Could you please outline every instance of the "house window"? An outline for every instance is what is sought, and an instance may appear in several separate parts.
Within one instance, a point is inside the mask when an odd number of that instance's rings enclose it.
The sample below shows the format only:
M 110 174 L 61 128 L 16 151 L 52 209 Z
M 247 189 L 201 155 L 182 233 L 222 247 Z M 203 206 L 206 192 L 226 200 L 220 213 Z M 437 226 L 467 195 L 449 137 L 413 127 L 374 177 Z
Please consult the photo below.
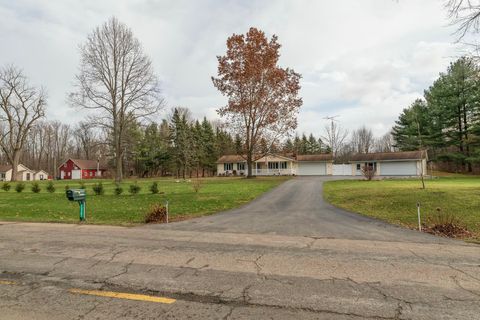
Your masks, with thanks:
M 233 169 L 233 163 L 224 163 L 224 171 L 232 171 Z
M 1 173 L 0 176 L 0 178 L 5 179 L 6 178 L 6 174 L 5 173 Z
M 279 169 L 279 163 L 277 162 L 268 162 L 268 169 Z
M 237 163 L 237 170 L 242 171 L 246 170 L 245 169 L 245 163 Z
M 29 181 L 30 181 L 30 173 L 27 173 L 26 176 L 26 180 Z
M 42 174 L 40 174 L 40 180 L 44 180 L 44 175 Z
M 360 171 L 361 169 L 361 164 L 359 163 L 357 163 L 356 168 L 357 171 Z
M 283 169 L 287 169 L 287 162 L 286 161 L 284 162 L 280 162 L 280 168 Z

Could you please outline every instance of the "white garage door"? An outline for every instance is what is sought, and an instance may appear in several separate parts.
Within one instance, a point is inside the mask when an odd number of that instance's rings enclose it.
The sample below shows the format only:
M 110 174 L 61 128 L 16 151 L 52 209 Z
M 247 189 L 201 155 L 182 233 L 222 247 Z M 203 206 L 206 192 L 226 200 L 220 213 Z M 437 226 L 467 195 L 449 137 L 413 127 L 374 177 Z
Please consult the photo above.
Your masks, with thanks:
M 300 175 L 326 175 L 326 163 L 324 162 L 299 162 L 298 165 L 298 170 L 297 174 Z
M 72 170 L 72 179 L 81 179 L 81 170 Z
M 389 175 L 393 175 L 391 176 L 398 175 L 412 176 L 417 175 L 416 161 L 400 161 L 398 162 L 382 162 L 381 165 L 380 170 L 380 174 L 384 176 Z
M 344 176 L 344 175 L 348 175 L 348 176 L 352 175 L 352 166 L 349 164 L 334 164 L 333 167 L 333 175 Z

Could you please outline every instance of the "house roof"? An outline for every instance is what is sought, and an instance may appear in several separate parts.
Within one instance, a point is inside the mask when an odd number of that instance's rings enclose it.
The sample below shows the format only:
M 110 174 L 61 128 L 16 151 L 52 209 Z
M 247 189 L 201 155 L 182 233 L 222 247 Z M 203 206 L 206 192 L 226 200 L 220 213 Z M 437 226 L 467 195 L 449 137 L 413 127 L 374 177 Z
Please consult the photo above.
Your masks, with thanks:
M 71 159 L 68 159 L 60 165 L 60 167 L 69 160 L 70 160 L 81 169 L 97 169 L 97 160 L 89 160 L 79 159 L 75 159 L 69 158 Z M 106 167 L 101 164 L 100 164 L 99 168 L 101 169 L 99 170 L 106 170 Z
M 332 154 L 327 154 L 305 155 L 290 156 L 292 155 L 271 154 L 267 155 L 268 156 L 283 158 L 288 160 L 295 161 L 300 161 L 305 162 L 309 161 L 313 162 L 330 161 L 334 160 Z M 238 155 L 222 155 L 217 161 L 217 163 L 225 163 L 242 162 L 246 161 L 246 156 Z M 258 158 L 260 159 L 264 157 Z M 254 160 L 257 161 L 258 159 Z
M 302 162 L 309 162 L 307 161 L 313 162 L 332 161 L 333 161 L 333 155 L 331 154 L 316 154 L 312 155 L 298 155 L 296 156 L 296 160 Z
M 13 168 L 9 165 L 0 165 L 0 172 L 6 172 L 12 169 Z
M 384 161 L 407 160 L 417 160 L 426 158 L 426 153 L 423 151 L 406 151 L 404 152 L 393 152 L 379 153 L 355 154 L 350 157 L 350 162 L 363 161 Z
M 222 155 L 217 161 L 217 163 L 226 163 L 241 162 L 245 161 L 246 157 L 239 155 Z

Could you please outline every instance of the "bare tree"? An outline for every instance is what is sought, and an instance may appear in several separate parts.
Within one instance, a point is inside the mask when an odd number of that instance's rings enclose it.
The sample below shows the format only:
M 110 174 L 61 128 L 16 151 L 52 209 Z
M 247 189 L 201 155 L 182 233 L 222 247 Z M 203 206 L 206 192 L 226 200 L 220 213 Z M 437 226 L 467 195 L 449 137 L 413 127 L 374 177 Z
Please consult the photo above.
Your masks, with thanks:
M 303 100 L 298 96 L 300 88 L 300 75 L 289 68 L 284 69 L 278 66 L 280 44 L 278 43 L 275 35 L 269 40 L 262 31 L 255 28 L 250 28 L 246 35 L 233 35 L 227 39 L 227 50 L 226 55 L 217 57 L 219 63 L 218 70 L 218 78 L 212 77 L 213 84 L 221 93 L 228 97 L 228 104 L 217 110 L 221 117 L 226 117 L 231 129 L 245 140 L 244 146 L 246 155 L 247 167 L 247 176 L 251 178 L 254 161 L 259 152 L 259 144 L 262 140 L 272 145 L 280 138 L 295 129 L 297 125 L 297 115 Z
M 391 152 L 395 151 L 394 144 L 394 140 L 392 135 L 391 132 L 388 132 L 381 137 L 375 140 L 375 152 Z
M 0 69 L 0 145 L 7 159 L 12 166 L 12 181 L 16 181 L 17 177 L 17 169 L 23 148 L 29 133 L 36 121 L 44 116 L 46 105 L 46 95 L 44 91 L 33 87 L 29 85 L 27 80 L 20 69 L 13 66 L 10 66 Z
M 448 0 L 445 4 L 449 14 L 449 16 L 453 23 L 457 25 L 457 32 L 460 41 L 468 32 L 477 33 L 480 31 L 480 1 L 476 0 Z
M 74 131 L 75 133 L 75 137 L 77 146 L 83 156 L 84 157 L 89 160 L 94 156 L 95 150 L 99 143 L 97 134 L 95 131 L 94 126 L 90 123 L 86 121 L 80 121 L 77 125 Z
M 79 73 L 76 77 L 76 89 L 70 96 L 71 103 L 78 107 L 97 111 L 94 117 L 90 117 L 94 124 L 107 130 L 111 138 L 110 142 L 115 154 L 116 181 L 121 181 L 123 176 L 124 143 L 129 126 L 158 112 L 163 107 L 163 100 L 160 95 L 160 89 L 158 80 L 154 73 L 151 61 L 143 51 L 141 44 L 128 27 L 113 17 L 101 26 L 96 28 L 87 38 L 86 42 L 80 46 L 81 61 Z
M 374 145 L 374 138 L 372 130 L 363 126 L 362 127 L 358 129 L 353 131 L 352 135 L 351 142 L 354 152 L 361 153 L 367 153 L 371 152 Z
M 324 129 L 326 134 L 321 138 L 330 148 L 334 158 L 336 158 L 337 154 L 341 149 L 345 143 L 348 136 L 348 131 L 342 128 L 336 121 L 332 119 L 330 125 L 325 125 Z

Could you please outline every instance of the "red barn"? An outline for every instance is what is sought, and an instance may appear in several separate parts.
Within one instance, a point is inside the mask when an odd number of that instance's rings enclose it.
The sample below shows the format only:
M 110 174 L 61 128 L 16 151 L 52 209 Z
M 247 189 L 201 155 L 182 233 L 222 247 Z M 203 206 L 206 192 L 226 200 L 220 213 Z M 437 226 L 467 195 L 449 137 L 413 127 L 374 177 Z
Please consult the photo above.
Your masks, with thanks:
M 103 176 L 106 170 L 106 168 L 100 165 L 98 161 L 94 160 L 68 159 L 59 167 L 60 175 L 60 179 L 90 179 L 99 178 Z

